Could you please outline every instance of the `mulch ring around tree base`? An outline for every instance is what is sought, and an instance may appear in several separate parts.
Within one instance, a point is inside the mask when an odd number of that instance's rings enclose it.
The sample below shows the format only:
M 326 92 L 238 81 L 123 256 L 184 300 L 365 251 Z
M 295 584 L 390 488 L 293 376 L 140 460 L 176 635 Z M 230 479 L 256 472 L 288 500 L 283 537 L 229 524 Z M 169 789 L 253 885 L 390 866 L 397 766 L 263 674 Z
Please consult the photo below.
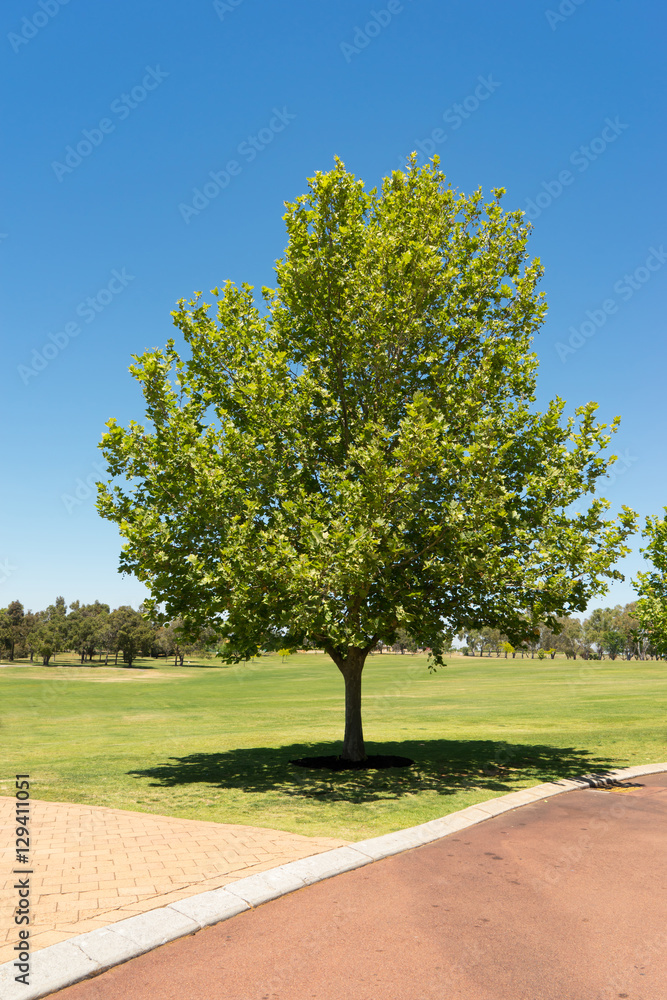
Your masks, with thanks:
M 300 767 L 315 769 L 325 769 L 335 771 L 396 768 L 401 767 L 409 767 L 416 763 L 412 759 L 400 756 L 378 754 L 380 755 L 369 755 L 364 761 L 354 761 L 346 760 L 338 756 L 325 756 L 307 757 L 291 760 L 290 764 Z

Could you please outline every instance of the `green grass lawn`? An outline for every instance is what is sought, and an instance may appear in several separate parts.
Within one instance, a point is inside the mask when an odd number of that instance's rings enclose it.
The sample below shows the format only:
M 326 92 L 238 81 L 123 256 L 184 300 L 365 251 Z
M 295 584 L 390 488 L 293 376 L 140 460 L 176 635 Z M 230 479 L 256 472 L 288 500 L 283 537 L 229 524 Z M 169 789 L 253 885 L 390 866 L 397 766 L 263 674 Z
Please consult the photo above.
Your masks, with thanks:
M 297 654 L 283 662 L 277 654 L 233 667 L 205 664 L 176 667 L 154 660 L 139 660 L 134 668 L 66 665 L 43 667 L 26 663 L 0 666 L 0 735 L 2 750 L 0 794 L 13 794 L 14 773 L 29 772 L 34 798 L 101 805 L 181 817 L 254 825 L 355 840 L 412 825 L 537 782 L 609 767 L 667 760 L 667 666 L 665 662 L 493 659 L 452 656 L 447 666 L 431 676 L 424 656 L 376 655 L 368 659 L 364 674 L 364 721 L 368 752 L 398 753 L 416 759 L 414 769 L 338 773 L 309 771 L 290 766 L 289 758 L 339 752 L 343 721 L 343 681 L 335 667 L 323 654 Z

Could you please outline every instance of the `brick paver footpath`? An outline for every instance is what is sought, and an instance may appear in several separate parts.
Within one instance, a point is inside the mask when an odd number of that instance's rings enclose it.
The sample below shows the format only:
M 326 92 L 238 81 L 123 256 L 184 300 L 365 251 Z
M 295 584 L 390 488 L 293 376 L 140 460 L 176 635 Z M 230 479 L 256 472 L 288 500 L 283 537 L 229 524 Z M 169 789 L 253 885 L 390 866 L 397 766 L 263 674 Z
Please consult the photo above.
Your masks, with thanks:
M 31 842 L 31 947 L 36 950 L 209 889 L 219 888 L 243 877 L 347 844 L 343 840 L 307 837 L 270 829 L 172 818 L 138 812 L 30 799 Z M 0 797 L 0 855 L 6 862 L 0 872 L 0 964 L 14 958 L 15 931 L 13 915 L 17 895 L 12 889 L 16 877 L 11 871 L 15 847 L 15 798 Z

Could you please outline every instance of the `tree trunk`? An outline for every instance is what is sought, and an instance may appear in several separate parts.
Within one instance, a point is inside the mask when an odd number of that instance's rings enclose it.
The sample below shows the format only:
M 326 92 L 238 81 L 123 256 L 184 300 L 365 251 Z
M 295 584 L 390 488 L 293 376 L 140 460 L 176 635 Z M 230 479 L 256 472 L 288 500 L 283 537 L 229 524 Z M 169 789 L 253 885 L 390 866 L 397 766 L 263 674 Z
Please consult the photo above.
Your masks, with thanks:
M 333 659 L 343 676 L 345 684 L 345 730 L 341 757 L 346 760 L 358 762 L 366 759 L 362 722 L 361 707 L 361 680 L 363 668 L 368 650 L 350 646 L 347 651 L 347 656 L 342 656 L 338 651 L 330 647 L 325 650 Z
M 363 660 L 357 664 L 350 664 L 346 669 L 342 671 L 345 683 L 345 727 L 342 758 L 353 761 L 363 761 L 366 757 L 363 733 L 361 709 L 361 683 L 363 664 Z

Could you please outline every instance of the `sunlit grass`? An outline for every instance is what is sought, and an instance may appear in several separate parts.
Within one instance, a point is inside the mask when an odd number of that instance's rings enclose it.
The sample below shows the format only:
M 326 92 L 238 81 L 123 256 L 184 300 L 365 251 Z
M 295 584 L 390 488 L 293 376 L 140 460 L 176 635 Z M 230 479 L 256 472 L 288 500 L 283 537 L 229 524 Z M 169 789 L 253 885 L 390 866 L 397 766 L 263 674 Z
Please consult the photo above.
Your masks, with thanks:
M 138 660 L 134 668 L 76 665 L 76 659 L 59 657 L 55 668 L 25 664 L 0 666 L 2 764 L 0 793 L 11 794 L 15 772 L 30 772 L 36 798 L 92 804 L 221 822 L 249 824 L 353 840 L 415 824 L 526 785 L 588 770 L 667 760 L 667 666 L 665 662 L 495 659 L 451 656 L 448 666 L 431 676 L 424 656 L 376 655 L 369 659 L 364 674 L 364 721 L 368 752 L 400 753 L 416 760 L 414 769 L 338 773 L 305 771 L 289 765 L 289 758 L 339 752 L 343 721 L 343 679 L 326 655 L 298 654 L 283 661 L 277 654 L 229 668 L 215 664 L 174 666 L 162 660 Z

